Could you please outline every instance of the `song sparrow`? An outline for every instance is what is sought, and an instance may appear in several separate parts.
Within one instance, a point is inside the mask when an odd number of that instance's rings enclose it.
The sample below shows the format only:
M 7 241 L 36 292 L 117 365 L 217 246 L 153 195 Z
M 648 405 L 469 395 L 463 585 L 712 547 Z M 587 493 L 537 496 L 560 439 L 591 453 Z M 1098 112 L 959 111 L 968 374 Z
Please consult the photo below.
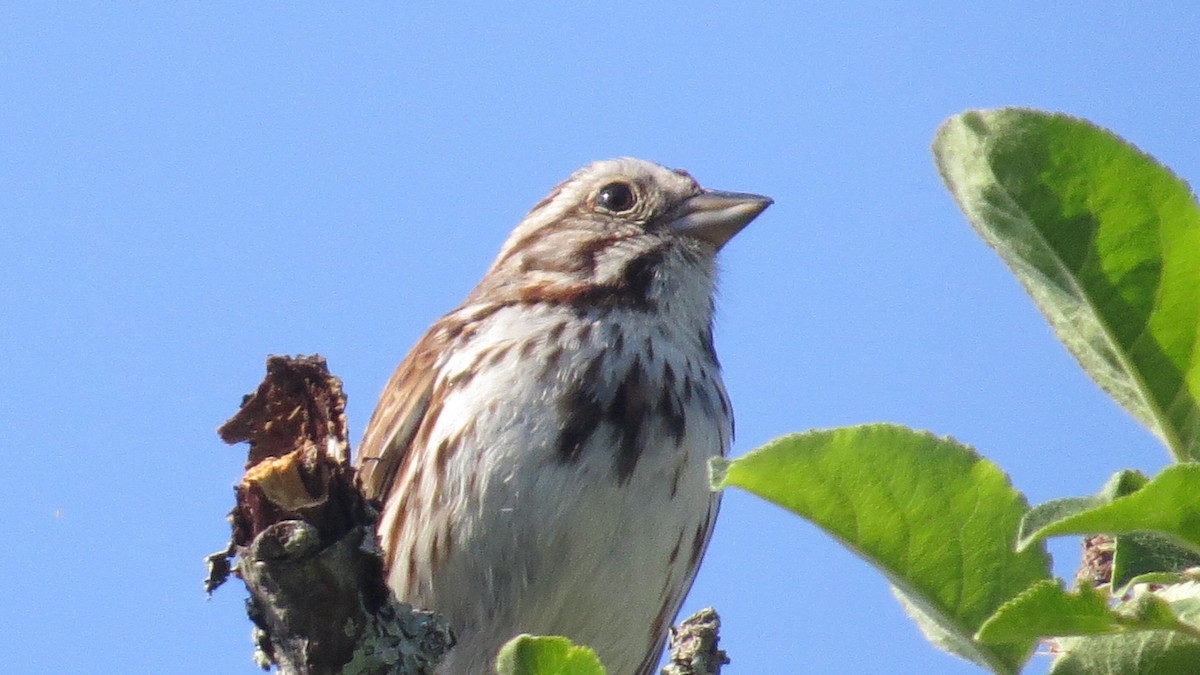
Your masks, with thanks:
M 688 173 L 629 158 L 598 162 L 579 170 L 533 207 L 508 238 L 491 268 L 461 306 L 436 321 L 391 377 L 366 431 L 357 460 L 364 489 L 384 504 L 379 529 L 393 591 L 406 602 L 438 611 L 451 620 L 459 639 L 439 673 L 493 673 L 495 654 L 505 641 L 522 632 L 563 635 L 595 649 L 612 675 L 649 673 L 656 665 L 668 629 L 693 579 L 714 523 L 718 501 L 707 485 L 706 462 L 729 449 L 734 425 L 713 345 L 714 256 L 719 248 L 773 202 L 762 196 L 703 190 Z

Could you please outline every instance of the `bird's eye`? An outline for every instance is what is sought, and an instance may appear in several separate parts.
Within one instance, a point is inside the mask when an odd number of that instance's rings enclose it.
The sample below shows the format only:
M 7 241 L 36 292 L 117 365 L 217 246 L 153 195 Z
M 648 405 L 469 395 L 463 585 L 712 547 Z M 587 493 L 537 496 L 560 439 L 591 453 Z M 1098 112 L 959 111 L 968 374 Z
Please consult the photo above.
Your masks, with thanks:
M 615 213 L 625 212 L 631 210 L 637 202 L 637 196 L 632 186 L 624 182 L 614 182 L 603 187 L 597 194 L 595 201 L 596 206 Z

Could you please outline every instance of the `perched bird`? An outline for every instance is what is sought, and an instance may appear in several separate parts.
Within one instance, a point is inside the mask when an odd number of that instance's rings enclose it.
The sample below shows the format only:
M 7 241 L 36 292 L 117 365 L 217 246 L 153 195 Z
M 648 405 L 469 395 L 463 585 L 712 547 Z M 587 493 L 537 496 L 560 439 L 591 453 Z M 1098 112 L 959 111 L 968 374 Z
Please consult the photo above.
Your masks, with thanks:
M 714 524 L 719 499 L 707 488 L 707 459 L 728 452 L 734 421 L 713 344 L 715 253 L 773 201 L 763 196 L 705 190 L 687 173 L 630 157 L 593 163 L 570 176 L 536 204 L 511 233 L 491 267 L 461 305 L 434 323 L 392 375 L 364 435 L 357 461 L 365 493 L 383 503 L 379 529 L 391 586 L 400 599 L 445 615 L 459 638 L 438 672 L 451 675 L 492 673 L 498 648 L 519 633 L 563 635 L 595 649 L 611 675 L 642 675 L 655 669 L 669 627 L 693 580 Z

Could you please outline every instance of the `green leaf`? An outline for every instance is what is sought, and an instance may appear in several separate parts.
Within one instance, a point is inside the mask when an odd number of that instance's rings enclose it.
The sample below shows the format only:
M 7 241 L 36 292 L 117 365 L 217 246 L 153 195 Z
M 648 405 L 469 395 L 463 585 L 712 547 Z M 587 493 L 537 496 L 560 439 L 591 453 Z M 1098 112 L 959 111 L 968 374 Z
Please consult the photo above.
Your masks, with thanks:
M 1194 638 L 1200 637 L 1200 632 L 1197 628 L 1197 623 L 1200 618 L 1200 587 L 1193 580 L 1152 589 L 1145 587 L 1137 588 L 1129 600 L 1117 604 L 1114 609 L 1121 617 L 1122 623 L 1135 629 L 1154 628 L 1173 629 Z
M 1000 642 L 1037 637 L 1054 637 L 1055 650 L 1060 655 L 1051 671 L 1055 673 L 1193 673 L 1198 652 L 1196 619 L 1200 611 L 1199 585 L 1190 581 L 1162 588 L 1152 593 L 1144 586 L 1127 602 L 1118 603 L 1110 609 L 1106 594 L 1087 587 L 1068 593 L 1055 581 L 1043 581 L 1036 584 L 1000 609 L 979 631 L 979 640 Z
M 1115 537 L 1111 585 L 1119 594 L 1131 584 L 1149 575 L 1179 573 L 1194 567 L 1200 566 L 1200 554 L 1177 545 L 1169 538 L 1158 534 L 1139 532 Z
M 1133 580 L 1148 574 L 1181 572 L 1192 567 L 1200 566 L 1200 554 L 1179 546 L 1166 536 L 1148 532 L 1133 532 L 1112 537 L 1111 567 L 1105 576 L 1119 597 Z M 1089 497 L 1054 500 L 1034 507 L 1023 519 L 1019 536 L 1020 545 L 1031 540 L 1028 535 L 1066 519 L 1111 503 L 1118 498 L 1134 493 L 1146 485 L 1150 479 L 1138 471 L 1126 470 L 1116 473 L 1097 494 Z
M 497 658 L 497 674 L 502 675 L 604 675 L 605 671 L 594 651 L 587 647 L 577 646 L 565 637 L 552 636 L 546 637 L 526 635 L 521 635 L 512 639 L 502 647 Z
M 938 645 L 997 672 L 1015 672 L 1030 654 L 1034 641 L 1001 645 L 985 645 L 972 640 L 976 630 L 1003 602 L 1049 574 L 1049 558 L 1042 548 L 1016 553 L 1011 549 L 1019 522 L 1028 505 L 1000 469 L 956 441 L 892 425 L 876 424 L 789 435 L 735 460 L 713 461 L 714 487 L 737 486 L 762 497 L 812 521 L 883 572 L 930 639 Z
M 1200 465 L 1189 463 L 1169 466 L 1138 490 L 1110 501 L 1104 492 L 1094 497 L 1055 501 L 1032 509 L 1022 524 L 1017 547 L 1022 548 L 1050 536 L 1100 533 L 1118 535 L 1136 532 L 1155 532 L 1169 536 L 1175 543 L 1200 553 Z M 1070 502 L 1071 508 L 1065 508 L 1063 502 Z
M 1034 640 L 1045 637 L 1072 635 L 1102 634 L 1112 632 L 1119 624 L 1117 616 L 1108 608 L 1106 595 L 1087 587 L 1075 593 L 1067 593 L 1058 580 L 1044 580 L 1038 582 L 1003 606 L 983 624 L 976 636 L 979 640 L 990 643 L 1002 643 L 1020 640 Z
M 1011 108 L 963 113 L 942 124 L 932 147 L 943 179 L 976 231 L 1001 255 L 1085 370 L 1110 394 L 1162 440 L 1177 460 L 1200 459 L 1200 232 L 1200 207 L 1186 184 L 1152 158 L 1110 132 L 1066 115 Z
M 1175 629 L 1178 623 L 1164 602 L 1149 605 L 1133 614 L 1115 611 L 1109 607 L 1107 595 L 1087 586 L 1072 592 L 1065 591 L 1057 580 L 1047 580 L 1037 583 L 1006 604 L 984 623 L 977 635 L 978 640 L 991 643 L 1001 643 L 1058 636 L 1073 636 L 1107 634 L 1138 630 Z
M 1200 584 L 1190 578 L 1189 580 L 1154 588 L 1142 587 L 1135 592 L 1133 600 L 1124 604 L 1131 609 L 1119 608 L 1125 611 L 1136 611 L 1141 615 L 1146 615 L 1152 611 L 1160 616 L 1166 616 L 1176 624 L 1176 629 L 1189 634 L 1192 638 L 1200 638 Z
M 1146 484 L 1149 480 L 1144 474 L 1135 470 L 1123 470 L 1113 475 L 1096 495 L 1086 497 L 1064 498 L 1049 501 L 1032 508 L 1023 518 L 1019 534 L 1018 547 L 1023 547 L 1030 539 L 1028 534 L 1068 518 L 1108 504 L 1118 498 L 1135 492 Z
M 1059 654 L 1050 670 L 1051 675 L 1194 675 L 1200 662 L 1200 642 L 1174 631 L 1147 631 L 1120 635 L 1067 638 L 1055 641 Z

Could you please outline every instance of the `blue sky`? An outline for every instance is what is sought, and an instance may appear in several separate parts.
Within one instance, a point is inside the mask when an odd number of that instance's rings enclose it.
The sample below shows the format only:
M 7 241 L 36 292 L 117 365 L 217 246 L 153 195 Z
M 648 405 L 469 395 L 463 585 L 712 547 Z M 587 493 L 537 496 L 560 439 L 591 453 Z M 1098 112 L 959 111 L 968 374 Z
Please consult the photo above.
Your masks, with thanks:
M 975 236 L 939 182 L 928 147 L 938 123 L 967 108 L 1022 105 L 1070 112 L 1114 129 L 1189 179 L 1200 177 L 1197 125 L 1200 5 L 1184 3 L 760 3 L 532 3 L 522 6 L 381 3 L 9 3 L 0 8 L 0 342 L 6 373 L 0 393 L 0 472 L 6 476 L 0 646 L 8 672 L 121 673 L 251 673 L 249 630 L 236 583 L 204 599 L 202 558 L 228 539 L 225 518 L 244 453 L 221 445 L 213 432 L 259 380 L 267 353 L 323 353 L 345 384 L 356 439 L 388 375 L 414 340 L 476 282 L 512 225 L 556 182 L 592 159 L 631 154 L 687 169 L 709 187 L 767 194 L 777 203 L 724 250 L 717 343 L 738 417 L 735 455 L 788 431 L 883 420 L 953 435 L 999 463 L 1032 501 L 1093 492 L 1117 468 L 1161 468 L 1167 453 L 1082 374 L 997 257 Z M 730 673 L 979 673 L 924 643 L 873 570 L 807 524 L 742 494 L 730 494 L 687 610 L 712 603 L 722 612 Z M 1055 546 L 1060 574 L 1074 569 L 1075 542 Z

